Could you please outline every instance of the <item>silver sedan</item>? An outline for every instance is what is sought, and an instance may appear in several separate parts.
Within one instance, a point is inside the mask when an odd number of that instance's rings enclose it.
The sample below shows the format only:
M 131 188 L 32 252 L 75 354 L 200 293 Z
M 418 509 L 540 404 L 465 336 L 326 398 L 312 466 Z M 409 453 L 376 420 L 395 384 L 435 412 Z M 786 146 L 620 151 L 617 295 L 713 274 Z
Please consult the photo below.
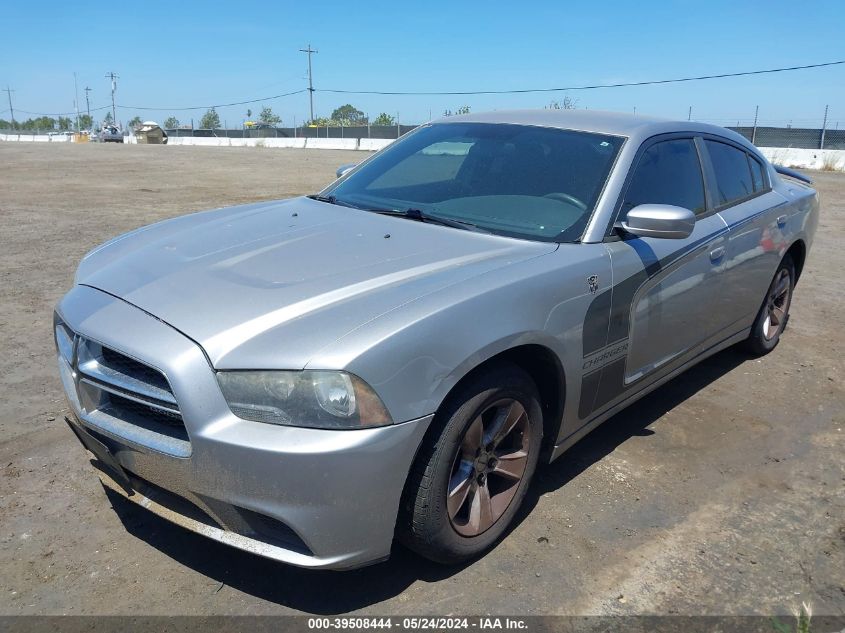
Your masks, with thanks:
M 745 138 L 716 126 L 583 111 L 516 111 L 451 117 L 422 126 L 357 166 L 340 170 L 339 179 L 317 195 L 197 213 L 155 224 L 116 238 L 86 255 L 54 318 L 59 371 L 73 412 L 68 425 L 95 457 L 104 485 L 168 519 L 218 541 L 294 565 L 343 569 L 388 558 L 395 537 L 430 559 L 450 563 L 477 556 L 506 535 L 539 463 L 554 460 L 604 420 L 702 359 L 736 343 L 757 355 L 772 351 L 786 328 L 791 298 L 818 225 L 818 194 L 788 170 L 774 167 Z

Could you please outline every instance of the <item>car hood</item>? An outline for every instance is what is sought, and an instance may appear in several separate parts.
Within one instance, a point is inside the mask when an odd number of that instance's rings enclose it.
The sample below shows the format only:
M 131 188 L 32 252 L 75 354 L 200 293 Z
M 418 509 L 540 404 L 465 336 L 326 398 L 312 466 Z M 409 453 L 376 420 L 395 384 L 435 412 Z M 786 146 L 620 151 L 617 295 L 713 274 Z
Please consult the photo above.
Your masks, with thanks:
M 319 202 L 306 197 L 199 213 L 165 221 L 116 238 L 88 254 L 80 265 L 76 281 L 119 297 L 164 321 L 202 345 L 215 368 L 304 368 L 315 353 L 353 330 L 406 303 L 504 266 L 554 251 L 557 244 L 529 242 L 402 219 Z

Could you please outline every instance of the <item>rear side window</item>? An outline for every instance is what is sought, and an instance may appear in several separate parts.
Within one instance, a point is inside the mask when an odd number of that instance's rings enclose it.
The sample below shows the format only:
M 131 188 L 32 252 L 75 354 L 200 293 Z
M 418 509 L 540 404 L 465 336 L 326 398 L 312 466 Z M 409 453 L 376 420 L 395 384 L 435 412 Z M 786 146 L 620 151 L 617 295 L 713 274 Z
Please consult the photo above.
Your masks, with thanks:
M 715 141 L 705 140 L 706 145 L 715 173 L 717 189 L 716 194 L 716 204 L 721 206 L 752 195 L 755 191 L 752 180 L 751 170 L 746 152 L 727 144 Z
M 748 159 L 751 170 L 752 178 L 752 183 L 755 192 L 766 190 L 766 184 L 762 164 L 755 158 L 749 154 Z
M 638 161 L 624 200 L 621 215 L 623 220 L 631 208 L 645 203 L 674 205 L 700 213 L 705 210 L 705 200 L 703 179 L 697 151 L 693 139 L 676 139 L 656 143 L 647 149 Z

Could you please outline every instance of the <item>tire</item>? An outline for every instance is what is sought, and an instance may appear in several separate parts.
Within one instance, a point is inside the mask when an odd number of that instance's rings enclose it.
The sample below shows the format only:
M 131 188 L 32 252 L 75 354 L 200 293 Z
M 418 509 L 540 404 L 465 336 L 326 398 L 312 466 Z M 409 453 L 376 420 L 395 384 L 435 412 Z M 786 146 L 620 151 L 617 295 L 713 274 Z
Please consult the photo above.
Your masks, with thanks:
M 540 399 L 536 385 L 525 371 L 511 363 L 499 363 L 472 376 L 447 399 L 436 415 L 423 443 L 407 480 L 400 509 L 398 535 L 401 542 L 424 557 L 445 564 L 456 564 L 475 557 L 492 547 L 508 528 L 522 503 L 536 468 L 541 447 L 543 420 Z
M 782 260 L 767 291 L 765 298 L 752 327 L 749 337 L 744 343 L 745 349 L 754 356 L 762 356 L 772 351 L 777 345 L 789 319 L 789 310 L 795 284 L 796 274 L 794 264 L 791 256 L 787 254 Z

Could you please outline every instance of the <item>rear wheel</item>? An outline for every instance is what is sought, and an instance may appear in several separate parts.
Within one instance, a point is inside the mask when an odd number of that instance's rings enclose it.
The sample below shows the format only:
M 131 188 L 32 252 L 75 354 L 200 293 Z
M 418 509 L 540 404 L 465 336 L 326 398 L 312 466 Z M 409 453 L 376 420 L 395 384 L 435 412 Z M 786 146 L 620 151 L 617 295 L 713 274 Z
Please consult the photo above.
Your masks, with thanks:
M 751 331 L 749 337 L 745 342 L 746 349 L 756 356 L 765 355 L 776 347 L 788 321 L 792 295 L 796 276 L 794 264 L 790 255 L 785 255 L 775 274 Z
M 517 366 L 503 363 L 492 367 L 471 378 L 450 397 L 438 413 L 410 474 L 403 498 L 400 537 L 404 543 L 425 557 L 444 563 L 457 563 L 480 554 L 494 544 L 510 525 L 524 498 L 537 464 L 542 436 L 542 412 L 537 388 L 529 376 Z

